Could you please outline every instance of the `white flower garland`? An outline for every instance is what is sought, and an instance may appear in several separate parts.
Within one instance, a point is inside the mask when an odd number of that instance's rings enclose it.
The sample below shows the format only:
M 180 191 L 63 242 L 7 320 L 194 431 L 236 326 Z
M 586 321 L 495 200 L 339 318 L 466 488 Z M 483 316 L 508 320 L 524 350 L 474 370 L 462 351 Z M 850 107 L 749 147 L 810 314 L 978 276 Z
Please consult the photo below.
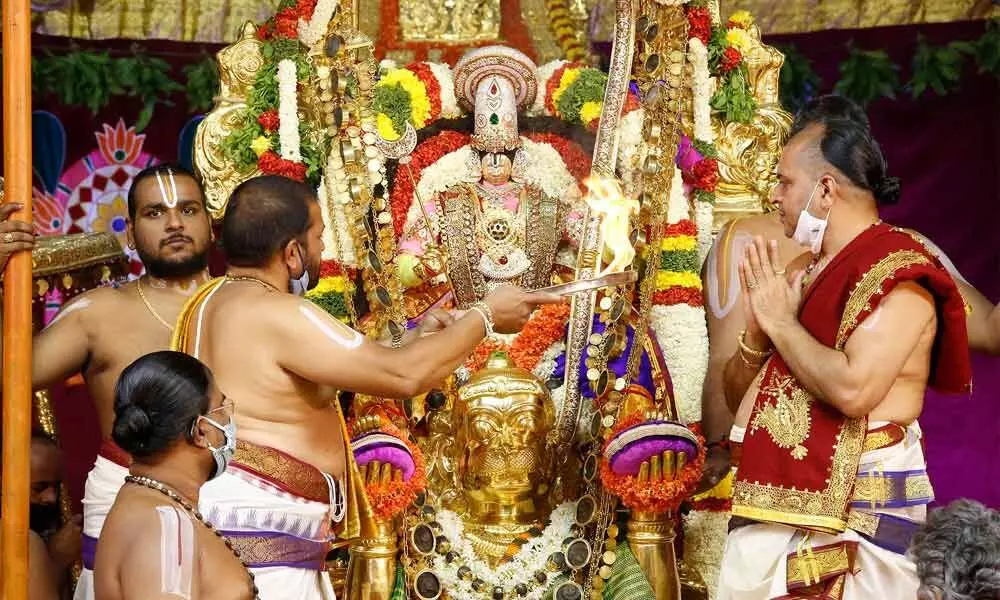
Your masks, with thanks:
M 320 185 L 317 190 L 317 197 L 321 212 L 321 218 L 325 226 L 322 237 L 324 249 L 321 255 L 322 260 L 337 260 L 340 254 L 337 236 L 334 233 L 336 228 L 332 218 L 329 203 L 330 194 L 328 193 L 326 176 L 321 179 Z
M 326 247 L 323 254 L 323 260 L 336 260 L 345 266 L 354 267 L 358 266 L 357 254 L 355 250 L 355 240 L 349 225 L 350 219 L 347 213 L 350 208 L 351 199 L 346 190 L 338 191 L 338 184 L 335 180 L 324 177 L 318 191 L 323 221 L 326 225 L 324 232 L 324 243 Z M 330 152 L 324 173 L 335 173 L 341 165 L 339 153 Z
M 697 229 L 697 238 L 699 261 L 699 266 L 703 265 L 710 250 L 713 242 L 714 208 L 713 204 L 709 202 L 696 202 L 694 210 L 695 214 L 695 222 Z
M 300 41 L 310 48 L 322 40 L 326 33 L 329 24 L 337 8 L 338 0 L 319 0 L 314 10 L 313 14 L 308 22 L 300 18 L 297 27 Z
M 433 75 L 439 84 L 441 108 L 439 118 L 446 119 L 458 118 L 462 115 L 462 111 L 458 104 L 454 89 L 454 81 L 453 74 L 449 65 L 441 63 L 427 62 L 428 65 Z
M 668 224 L 675 224 L 690 217 L 689 203 L 687 195 L 685 194 L 682 174 L 679 168 L 675 165 L 673 169 L 671 188 L 667 208 L 667 220 Z
M 619 169 L 622 173 L 624 181 L 629 181 L 637 176 L 639 172 L 639 152 L 642 145 L 642 129 L 644 121 L 644 109 L 638 109 L 627 114 L 620 120 L 619 135 Z
M 532 372 L 540 381 L 544 382 L 550 379 L 556 367 L 556 359 L 565 351 L 566 347 L 563 339 L 555 342 L 547 349 L 543 353 Z
M 708 340 L 704 309 L 686 304 L 652 306 L 650 317 L 650 326 L 655 332 L 671 375 L 674 391 L 675 402 L 681 422 L 687 424 L 699 421 L 701 417 L 701 395 L 708 363 Z
M 716 598 L 717 588 L 728 529 L 730 515 L 728 511 L 707 511 L 695 510 L 684 516 L 683 521 L 685 540 L 683 561 L 702 577 L 707 586 L 709 598 Z
M 278 64 L 277 75 L 279 98 L 279 126 L 278 130 L 281 155 L 284 159 L 301 163 L 299 127 L 299 118 L 297 112 L 297 70 L 296 63 L 290 59 L 283 59 Z
M 528 600 L 541 600 L 547 586 L 538 586 L 534 579 L 534 572 L 545 569 L 549 556 L 562 550 L 562 541 L 571 535 L 571 528 L 575 521 L 575 502 L 565 502 L 554 509 L 550 516 L 550 524 L 543 530 L 542 535 L 529 540 L 511 560 L 494 568 L 477 556 L 472 545 L 464 536 L 464 525 L 458 514 L 447 510 L 438 511 L 436 517 L 442 528 L 442 533 L 448 540 L 452 549 L 460 558 L 449 563 L 437 554 L 432 555 L 430 568 L 437 574 L 448 597 L 454 600 L 479 600 L 488 594 L 472 590 L 472 582 L 461 579 L 458 575 L 459 564 L 469 567 L 475 575 L 486 583 L 489 590 L 498 586 L 510 591 L 522 583 L 528 585 L 530 592 L 524 597 Z
M 561 156 L 553 146 L 547 143 L 537 143 L 527 138 L 521 137 L 523 151 L 527 154 L 527 161 L 530 167 L 523 178 L 524 182 L 539 188 L 547 195 L 553 198 L 562 199 L 569 187 L 579 185 L 566 166 Z
M 545 106 L 545 100 L 548 80 L 552 77 L 556 70 L 567 64 L 568 61 L 558 59 L 540 66 L 536 69 L 537 93 L 535 98 L 527 111 L 528 115 L 533 116 L 550 115 Z
M 710 101 L 712 93 L 712 84 L 708 61 L 708 49 L 698 37 L 694 37 L 689 40 L 689 55 L 692 66 L 692 90 L 693 102 L 694 138 L 702 142 L 714 143 L 714 133 L 712 127 Z

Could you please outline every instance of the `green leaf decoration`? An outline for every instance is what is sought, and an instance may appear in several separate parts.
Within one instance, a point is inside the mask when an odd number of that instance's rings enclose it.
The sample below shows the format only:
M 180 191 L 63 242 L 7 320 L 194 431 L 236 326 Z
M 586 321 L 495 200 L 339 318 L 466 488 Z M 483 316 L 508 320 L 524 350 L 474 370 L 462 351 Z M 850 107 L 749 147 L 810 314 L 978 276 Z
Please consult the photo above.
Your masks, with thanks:
M 985 34 L 973 43 L 975 56 L 979 73 L 991 73 L 1000 79 L 1000 19 L 994 19 L 988 23 Z
M 834 87 L 835 92 L 845 96 L 864 106 L 881 97 L 895 99 L 897 91 L 900 87 L 898 71 L 899 67 L 895 65 L 885 52 L 880 50 L 870 51 L 857 48 L 852 45 L 848 57 L 840 66 L 841 78 Z
M 756 110 L 756 102 L 749 88 L 748 79 L 748 73 L 745 65 L 741 65 L 738 69 L 733 70 L 720 84 L 710 102 L 711 107 L 718 112 L 723 113 L 727 121 L 733 121 L 747 123 L 752 120 Z
M 807 100 L 818 92 L 822 85 L 822 80 L 812 67 L 812 62 L 793 45 L 787 45 L 777 47 L 784 55 L 784 60 L 780 74 L 780 102 L 786 109 L 794 114 L 805 104 Z
M 182 70 L 186 80 L 186 91 L 188 108 L 193 112 L 207 112 L 213 107 L 215 95 L 219 92 L 219 75 L 216 61 L 210 56 L 206 55 L 200 62 L 187 65 Z
M 959 48 L 949 45 L 935 48 L 926 43 L 926 39 L 921 35 L 918 39 L 918 46 L 913 58 L 913 76 L 908 84 L 913 98 L 919 98 L 929 87 L 939 96 L 946 95 L 957 88 L 961 74 L 963 56 Z
M 580 111 L 585 102 L 598 102 L 603 101 L 604 94 L 607 83 L 607 74 L 597 69 L 591 68 L 583 68 L 578 77 L 564 90 L 557 103 L 557 111 L 563 120 L 569 123 L 580 123 Z
M 401 136 L 405 132 L 407 123 L 411 115 L 410 96 L 400 84 L 378 85 L 375 89 L 373 107 L 374 113 L 383 113 L 391 119 L 394 131 Z

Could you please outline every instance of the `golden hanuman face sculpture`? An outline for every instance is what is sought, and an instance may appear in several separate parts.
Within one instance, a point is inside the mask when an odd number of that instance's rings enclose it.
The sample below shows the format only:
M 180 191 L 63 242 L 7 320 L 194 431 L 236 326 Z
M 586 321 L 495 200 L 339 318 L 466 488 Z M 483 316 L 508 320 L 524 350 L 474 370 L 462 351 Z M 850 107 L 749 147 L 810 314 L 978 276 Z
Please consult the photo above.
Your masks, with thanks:
M 482 516 L 494 515 L 501 519 L 533 516 L 536 511 L 534 497 L 543 495 L 550 479 L 549 464 L 544 455 L 545 440 L 554 423 L 554 408 L 546 388 L 528 371 L 515 367 L 505 353 L 493 353 L 484 369 L 477 372 L 459 391 L 455 407 L 456 441 L 461 458 L 459 466 L 462 485 L 472 513 Z

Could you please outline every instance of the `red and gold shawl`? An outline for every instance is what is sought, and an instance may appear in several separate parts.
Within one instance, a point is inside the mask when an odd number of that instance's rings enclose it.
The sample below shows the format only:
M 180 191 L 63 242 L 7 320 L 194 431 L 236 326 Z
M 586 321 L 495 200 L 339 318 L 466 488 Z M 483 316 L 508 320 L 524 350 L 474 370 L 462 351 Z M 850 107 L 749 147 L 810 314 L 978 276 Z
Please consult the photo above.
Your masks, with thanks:
M 846 516 L 867 429 L 867 418 L 848 418 L 832 406 L 814 399 L 798 382 L 778 353 L 767 363 L 743 446 L 743 454 L 733 491 L 733 515 L 759 521 L 780 523 L 825 532 L 840 532 L 846 529 Z M 971 368 L 968 350 L 964 303 L 953 281 L 937 259 L 919 242 L 902 230 L 880 223 L 864 231 L 835 256 L 805 293 L 799 315 L 800 323 L 823 345 L 842 350 L 856 327 L 876 309 L 884 297 L 900 282 L 914 282 L 926 288 L 935 298 L 939 327 L 933 349 L 929 385 L 945 393 L 962 393 L 971 390 Z

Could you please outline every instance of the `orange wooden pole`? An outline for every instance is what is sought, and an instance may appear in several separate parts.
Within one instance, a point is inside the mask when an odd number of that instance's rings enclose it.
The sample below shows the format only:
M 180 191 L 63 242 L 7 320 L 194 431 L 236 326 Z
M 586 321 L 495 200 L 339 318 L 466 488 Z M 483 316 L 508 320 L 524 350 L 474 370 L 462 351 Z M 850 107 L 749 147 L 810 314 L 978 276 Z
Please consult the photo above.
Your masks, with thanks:
M 22 251 L 10 257 L 4 277 L 3 315 L 2 492 L 2 544 L 0 548 L 0 598 L 7 600 L 28 600 L 28 548 L 30 464 L 32 318 L 31 310 L 32 264 L 30 252 Z M 31 222 L 32 217 L 31 108 L 31 41 L 29 0 L 2 0 L 3 68 L 3 148 L 5 201 L 21 203 L 24 208 L 10 218 Z

